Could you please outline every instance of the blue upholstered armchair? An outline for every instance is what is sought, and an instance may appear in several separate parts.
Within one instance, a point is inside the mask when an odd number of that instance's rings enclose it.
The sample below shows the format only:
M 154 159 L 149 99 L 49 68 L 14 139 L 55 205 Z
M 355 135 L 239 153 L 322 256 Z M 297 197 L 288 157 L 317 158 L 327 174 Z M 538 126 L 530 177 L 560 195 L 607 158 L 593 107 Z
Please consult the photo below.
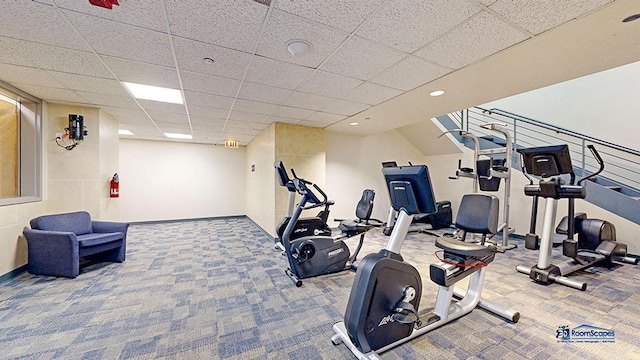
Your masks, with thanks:
M 113 222 L 92 221 L 89 213 L 84 211 L 78 212 L 41 216 L 31 220 L 31 229 L 25 229 L 24 233 L 28 246 L 28 271 L 33 274 L 68 277 L 73 278 L 79 275 L 79 258 L 91 255 L 101 261 L 124 262 L 126 254 L 126 236 L 129 224 Z

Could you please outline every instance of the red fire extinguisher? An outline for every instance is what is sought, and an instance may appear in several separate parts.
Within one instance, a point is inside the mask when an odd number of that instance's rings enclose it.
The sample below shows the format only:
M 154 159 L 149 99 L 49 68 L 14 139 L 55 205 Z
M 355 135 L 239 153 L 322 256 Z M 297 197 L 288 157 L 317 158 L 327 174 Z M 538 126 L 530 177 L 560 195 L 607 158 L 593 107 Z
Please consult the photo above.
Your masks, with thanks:
M 110 198 L 118 198 L 119 196 L 119 177 L 117 173 L 115 173 L 110 181 Z

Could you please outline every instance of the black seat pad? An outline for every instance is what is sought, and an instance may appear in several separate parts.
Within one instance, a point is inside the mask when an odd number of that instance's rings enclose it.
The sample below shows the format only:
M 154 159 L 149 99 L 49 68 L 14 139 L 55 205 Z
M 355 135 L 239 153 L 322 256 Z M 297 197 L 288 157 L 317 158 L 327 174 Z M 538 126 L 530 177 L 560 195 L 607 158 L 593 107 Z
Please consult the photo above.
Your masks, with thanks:
M 475 243 L 467 243 L 456 239 L 445 237 L 438 237 L 436 241 L 435 245 L 439 248 L 451 253 L 463 256 L 478 257 L 483 257 L 488 256 L 496 252 L 495 246 L 486 246 Z

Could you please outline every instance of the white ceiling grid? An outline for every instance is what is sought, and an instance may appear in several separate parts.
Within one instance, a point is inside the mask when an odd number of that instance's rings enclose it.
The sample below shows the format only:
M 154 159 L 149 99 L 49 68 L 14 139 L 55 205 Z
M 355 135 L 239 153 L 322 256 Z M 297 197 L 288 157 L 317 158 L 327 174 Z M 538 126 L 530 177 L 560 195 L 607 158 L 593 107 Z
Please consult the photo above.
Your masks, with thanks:
M 220 143 L 226 138 L 236 138 L 244 146 L 274 121 L 320 127 L 326 127 L 524 41 L 575 18 L 597 10 L 613 0 L 529 0 L 271 0 L 271 8 L 251 0 L 220 1 L 200 0 L 123 0 L 111 10 L 92 6 L 85 0 L 4 1 L 0 13 L 0 80 L 50 102 L 100 107 L 141 139 L 166 140 L 164 132 L 192 133 L 194 142 Z M 120 80 L 179 89 L 184 94 L 185 106 L 133 99 Z M 311 43 L 310 51 L 302 56 L 292 56 L 285 45 L 295 39 Z M 204 57 L 214 59 L 213 63 L 203 62 Z

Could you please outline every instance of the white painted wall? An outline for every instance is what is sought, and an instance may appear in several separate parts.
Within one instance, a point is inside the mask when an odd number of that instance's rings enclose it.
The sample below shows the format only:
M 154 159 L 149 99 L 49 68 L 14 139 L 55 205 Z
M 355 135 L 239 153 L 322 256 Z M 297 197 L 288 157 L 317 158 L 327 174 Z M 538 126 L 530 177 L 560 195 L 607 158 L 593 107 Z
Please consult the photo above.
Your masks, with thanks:
M 637 62 L 588 76 L 531 91 L 486 104 L 480 106 L 487 108 L 497 108 L 538 120 L 549 123 L 633 149 L 640 149 L 637 139 L 637 135 L 640 130 L 640 125 L 637 120 L 637 115 L 640 109 L 640 62 Z
M 336 202 L 331 211 L 331 218 L 346 218 L 353 219 L 355 215 L 355 207 L 361 196 L 364 189 L 369 188 L 375 190 L 376 195 L 372 217 L 386 222 L 387 215 L 390 205 L 389 197 L 381 170 L 381 162 L 386 161 L 396 161 L 400 165 L 407 165 L 408 160 L 415 164 L 427 164 L 427 157 L 411 144 L 398 131 L 394 130 L 380 134 L 364 137 L 327 132 L 326 143 L 326 192 L 330 198 Z
M 120 202 L 120 220 L 125 221 L 147 221 L 225 216 L 246 214 L 245 203 L 246 176 L 245 171 L 246 148 L 232 149 L 212 145 L 121 139 L 119 152 L 120 198 L 111 200 Z

